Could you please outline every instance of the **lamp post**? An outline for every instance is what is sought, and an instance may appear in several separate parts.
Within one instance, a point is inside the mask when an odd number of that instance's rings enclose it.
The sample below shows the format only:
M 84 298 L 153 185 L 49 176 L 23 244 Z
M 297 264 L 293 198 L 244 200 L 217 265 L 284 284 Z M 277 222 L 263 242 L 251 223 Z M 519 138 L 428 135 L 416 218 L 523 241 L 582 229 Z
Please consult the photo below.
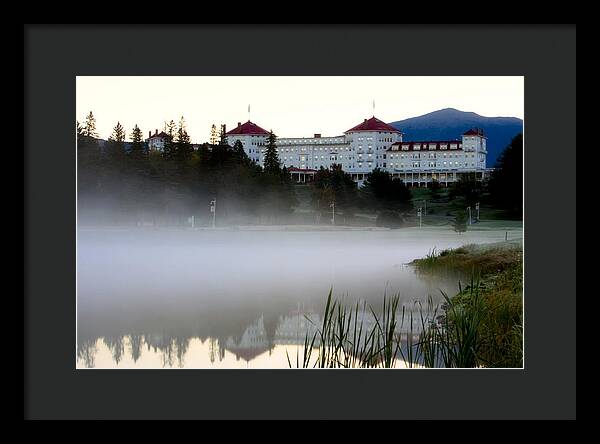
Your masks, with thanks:
M 332 209 L 332 225 L 335 225 L 335 202 L 333 201 L 330 205 L 330 206 Z
M 216 198 L 210 202 L 210 209 L 211 213 L 213 213 L 212 223 L 212 227 L 213 229 L 215 228 L 216 210 Z
M 467 208 L 468 212 L 468 224 L 471 225 L 471 208 L 470 206 Z

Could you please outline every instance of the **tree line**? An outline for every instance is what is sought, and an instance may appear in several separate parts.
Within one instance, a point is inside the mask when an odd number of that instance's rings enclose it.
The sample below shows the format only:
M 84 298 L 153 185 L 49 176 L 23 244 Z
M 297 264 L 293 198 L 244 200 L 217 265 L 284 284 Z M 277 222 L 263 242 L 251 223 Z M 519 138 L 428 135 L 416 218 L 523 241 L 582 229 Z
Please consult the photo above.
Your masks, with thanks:
M 192 214 L 199 225 L 210 218 L 210 201 L 217 198 L 219 221 L 270 223 L 282 221 L 290 215 L 296 202 L 292 181 L 285 169 L 280 166 L 276 148 L 276 136 L 271 132 L 267 148 L 264 169 L 249 159 L 239 140 L 231 147 L 223 130 L 217 144 L 203 143 L 194 150 L 183 116 L 177 125 L 173 120 L 166 124 L 165 132 L 168 136 L 163 150 L 149 150 L 139 127 L 135 125 L 130 135 L 130 141 L 126 141 L 126 131 L 118 121 L 106 143 L 98 138 L 95 116 L 90 112 L 82 125 L 77 121 L 78 189 L 79 221 L 92 224 L 139 224 L 145 221 L 152 224 L 187 224 Z

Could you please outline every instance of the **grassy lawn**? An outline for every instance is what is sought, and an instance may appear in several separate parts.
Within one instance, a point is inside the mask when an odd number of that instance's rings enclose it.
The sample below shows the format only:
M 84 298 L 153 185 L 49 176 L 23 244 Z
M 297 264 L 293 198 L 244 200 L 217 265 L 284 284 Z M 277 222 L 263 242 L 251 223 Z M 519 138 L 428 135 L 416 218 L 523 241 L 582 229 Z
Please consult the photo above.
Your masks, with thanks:
M 423 188 L 411 188 L 412 196 L 413 211 L 404 214 L 407 226 L 418 226 L 417 208 L 423 208 L 422 226 L 437 227 L 451 226 L 457 211 L 466 211 L 466 205 L 458 200 L 449 198 L 449 189 L 445 188 L 440 189 L 437 199 L 431 199 L 431 189 Z M 480 221 L 468 226 L 468 230 L 513 230 L 522 228 L 522 220 L 509 220 L 502 211 L 482 204 L 479 213 Z M 293 213 L 300 223 L 307 221 L 314 223 L 315 217 L 311 202 L 310 185 L 296 185 L 295 187 L 298 204 Z M 344 217 L 343 211 L 335 214 L 338 224 L 357 226 L 374 226 L 377 216 L 377 212 L 370 212 L 366 210 L 356 210 L 351 217 Z M 475 221 L 477 214 L 473 207 L 471 216 Z

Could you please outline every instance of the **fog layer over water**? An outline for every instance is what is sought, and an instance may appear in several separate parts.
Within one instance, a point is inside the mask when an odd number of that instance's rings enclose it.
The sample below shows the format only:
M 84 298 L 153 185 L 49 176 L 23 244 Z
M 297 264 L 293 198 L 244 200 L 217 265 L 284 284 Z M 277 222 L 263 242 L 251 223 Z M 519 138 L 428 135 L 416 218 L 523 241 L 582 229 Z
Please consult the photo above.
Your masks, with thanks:
M 430 295 L 436 302 L 442 299 L 440 290 L 454 295 L 458 289 L 458 279 L 422 277 L 406 263 L 428 254 L 434 247 L 439 250 L 471 243 L 504 241 L 505 231 L 470 231 L 460 235 L 447 229 L 357 230 L 317 231 L 265 230 L 87 229 L 81 228 L 78 233 L 78 333 L 78 367 L 144 366 L 149 367 L 236 367 L 241 366 L 288 367 L 283 347 L 302 343 L 310 325 L 304 321 L 304 313 L 316 320 L 323 310 L 329 289 L 333 287 L 333 295 L 350 304 L 358 300 L 380 307 L 384 293 L 400 295 L 402 302 L 410 306 L 415 300 L 426 301 Z

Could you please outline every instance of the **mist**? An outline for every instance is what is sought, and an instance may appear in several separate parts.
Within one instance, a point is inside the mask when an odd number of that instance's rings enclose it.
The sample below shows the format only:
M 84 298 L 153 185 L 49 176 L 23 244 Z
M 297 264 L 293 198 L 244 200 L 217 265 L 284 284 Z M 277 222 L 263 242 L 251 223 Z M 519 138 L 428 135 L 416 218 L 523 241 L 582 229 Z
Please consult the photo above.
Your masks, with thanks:
M 458 289 L 459 277 L 420 277 L 408 263 L 416 258 L 425 256 L 432 248 L 445 249 L 472 242 L 483 243 L 501 240 L 498 232 L 472 232 L 462 236 L 450 231 L 421 232 L 417 229 L 392 230 L 384 229 L 348 229 L 314 230 L 309 228 L 244 226 L 211 229 L 201 228 L 112 227 L 96 228 L 81 226 L 78 231 L 77 248 L 77 291 L 78 342 L 89 345 L 101 338 L 118 338 L 139 335 L 149 338 L 158 334 L 165 345 L 176 338 L 187 341 L 193 338 L 218 339 L 222 348 L 229 342 L 231 349 L 240 344 L 245 333 L 260 319 L 267 327 L 266 350 L 278 343 L 277 331 L 289 317 L 301 312 L 316 315 L 322 312 L 329 290 L 333 288 L 333 296 L 348 304 L 363 301 L 377 308 L 384 295 L 400 295 L 402 303 L 409 307 L 416 301 L 442 301 L 441 291 L 453 295 Z

